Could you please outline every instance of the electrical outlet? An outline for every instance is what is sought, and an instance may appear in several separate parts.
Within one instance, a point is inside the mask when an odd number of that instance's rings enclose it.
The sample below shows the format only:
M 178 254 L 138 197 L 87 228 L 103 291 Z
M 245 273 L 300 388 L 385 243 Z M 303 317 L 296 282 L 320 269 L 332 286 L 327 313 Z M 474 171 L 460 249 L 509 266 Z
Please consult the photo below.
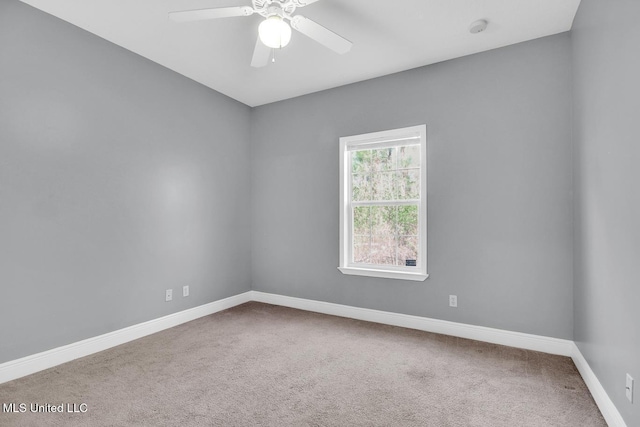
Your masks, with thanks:
M 452 307 L 457 307 L 457 296 L 455 295 L 449 295 L 449 306 Z
M 633 403 L 633 386 L 634 380 L 628 373 L 626 376 L 626 396 L 628 400 L 632 403 Z
M 189 286 L 187 285 L 185 286 L 183 286 L 183 297 L 185 297 L 189 296 Z
M 172 300 L 172 289 L 167 289 L 165 295 L 165 301 L 167 301 L 167 302 Z

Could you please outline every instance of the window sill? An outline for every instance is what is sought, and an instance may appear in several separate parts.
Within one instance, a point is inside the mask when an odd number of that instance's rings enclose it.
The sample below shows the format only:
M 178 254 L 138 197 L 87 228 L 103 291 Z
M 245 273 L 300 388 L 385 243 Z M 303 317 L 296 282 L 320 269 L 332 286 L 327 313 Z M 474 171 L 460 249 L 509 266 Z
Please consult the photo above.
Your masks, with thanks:
M 417 281 L 423 281 L 425 280 L 430 276 L 427 274 L 406 272 L 385 270 L 370 269 L 347 267 L 337 267 L 343 274 L 350 275 L 355 275 L 371 277 Z

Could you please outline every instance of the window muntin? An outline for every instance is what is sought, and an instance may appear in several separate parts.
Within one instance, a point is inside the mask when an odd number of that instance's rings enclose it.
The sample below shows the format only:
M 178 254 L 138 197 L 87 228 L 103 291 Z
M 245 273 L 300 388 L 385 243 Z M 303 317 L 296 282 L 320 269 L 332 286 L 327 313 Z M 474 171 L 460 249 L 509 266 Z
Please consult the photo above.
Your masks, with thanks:
M 349 274 L 424 280 L 426 274 L 426 126 L 417 126 L 384 132 L 341 138 L 341 272 Z

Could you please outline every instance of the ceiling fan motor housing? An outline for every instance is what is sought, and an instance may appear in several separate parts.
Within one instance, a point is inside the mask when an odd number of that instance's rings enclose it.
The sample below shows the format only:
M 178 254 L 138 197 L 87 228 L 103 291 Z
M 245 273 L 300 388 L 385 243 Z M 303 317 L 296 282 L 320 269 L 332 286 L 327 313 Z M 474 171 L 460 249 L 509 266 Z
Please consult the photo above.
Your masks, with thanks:
M 267 18 L 271 16 L 278 15 L 284 18 L 291 19 L 290 15 L 295 12 L 297 6 L 302 6 L 297 1 L 289 0 L 285 1 L 263 0 L 252 0 L 253 8 L 255 12 Z

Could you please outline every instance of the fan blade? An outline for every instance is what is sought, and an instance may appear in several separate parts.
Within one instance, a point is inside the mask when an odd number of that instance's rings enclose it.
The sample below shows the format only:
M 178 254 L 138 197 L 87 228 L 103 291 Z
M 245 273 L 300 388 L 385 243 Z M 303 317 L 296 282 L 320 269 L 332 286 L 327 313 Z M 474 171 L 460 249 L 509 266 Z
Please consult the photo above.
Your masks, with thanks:
M 351 50 L 353 43 L 312 20 L 299 15 L 296 15 L 291 20 L 291 26 L 298 31 L 326 47 L 340 54 L 344 54 Z
M 320 0 L 294 0 L 294 4 L 295 3 L 297 7 L 303 7 L 319 1 Z
M 258 36 L 255 47 L 251 64 L 252 67 L 259 68 L 266 66 L 268 63 L 271 52 L 271 48 L 270 48 L 262 43 Z
M 193 10 L 169 12 L 169 17 L 176 22 L 184 22 L 213 19 L 230 17 L 247 16 L 253 15 L 254 11 L 250 6 L 245 6 L 241 7 L 232 7 L 216 8 Z

